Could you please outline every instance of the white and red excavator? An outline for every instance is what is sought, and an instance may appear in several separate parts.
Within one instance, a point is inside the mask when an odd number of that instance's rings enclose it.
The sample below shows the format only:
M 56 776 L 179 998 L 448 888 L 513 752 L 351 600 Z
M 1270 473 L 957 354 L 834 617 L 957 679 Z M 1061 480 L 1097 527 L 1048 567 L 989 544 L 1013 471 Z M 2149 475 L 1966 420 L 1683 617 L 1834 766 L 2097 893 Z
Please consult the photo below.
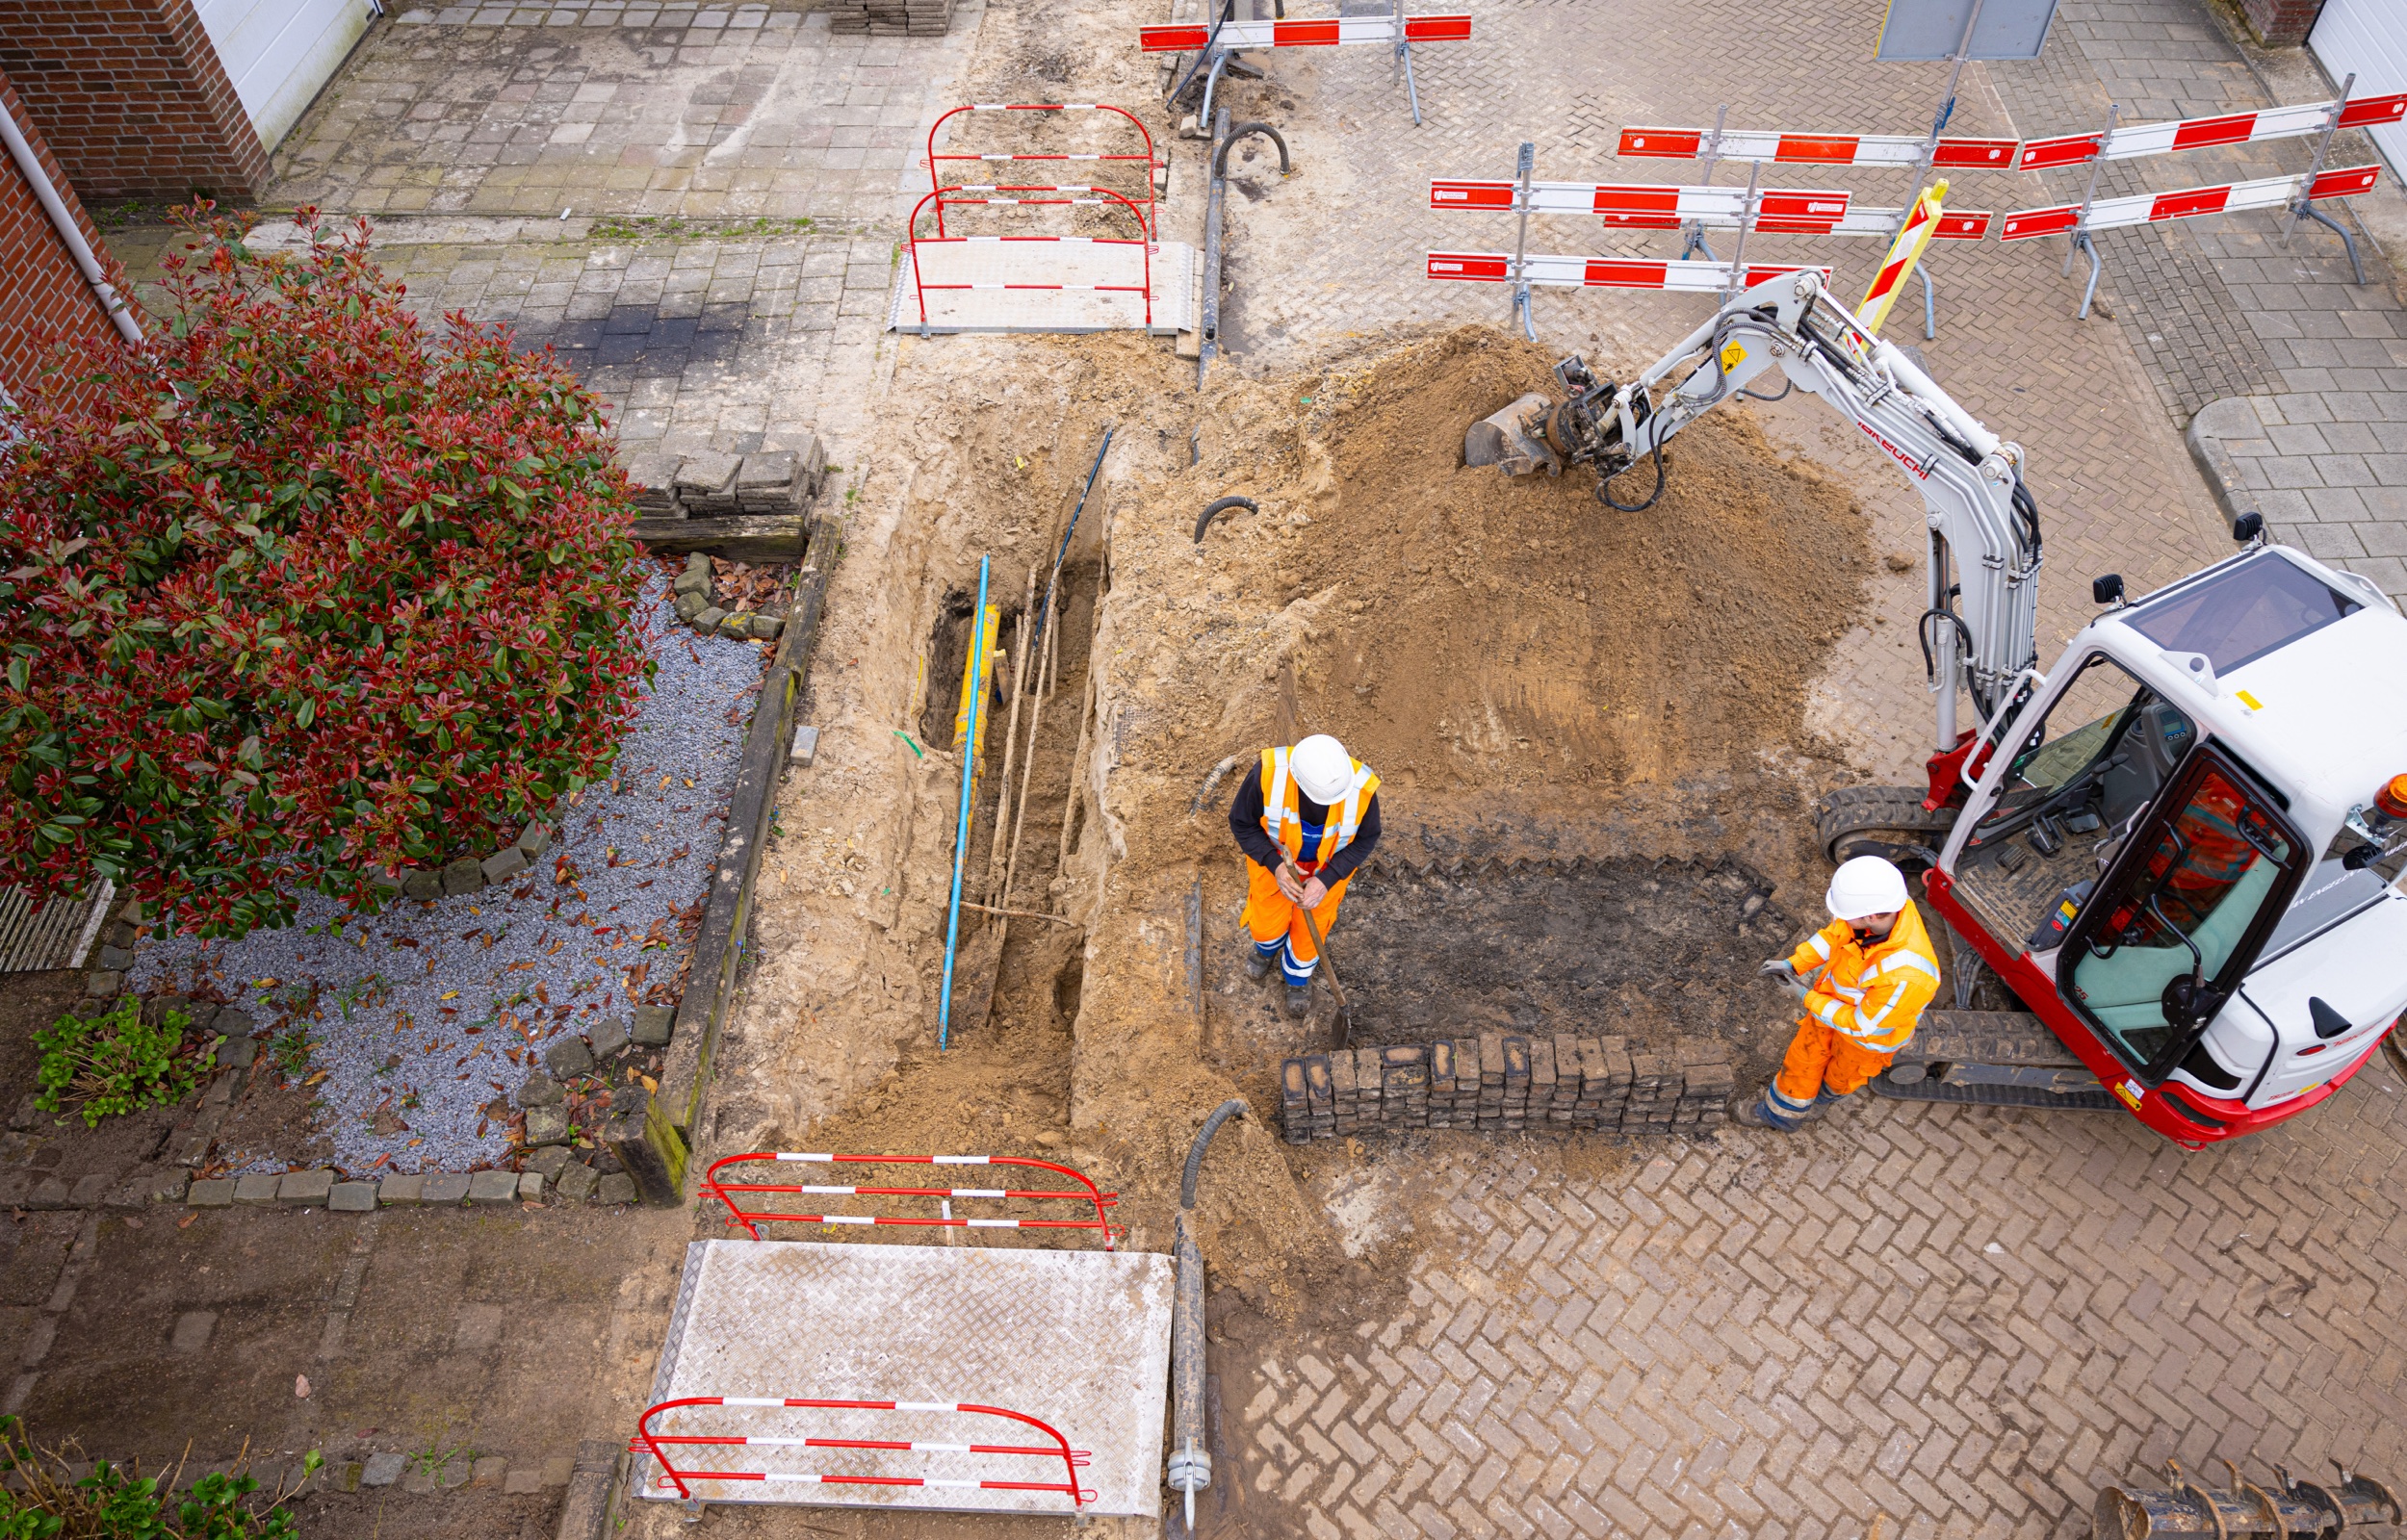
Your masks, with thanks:
M 2396 881 L 2407 859 L 2407 620 L 2372 582 L 2265 540 L 2257 514 L 2237 521 L 2238 554 L 2135 601 L 2112 574 L 2092 581 L 2100 613 L 2043 673 L 2034 643 L 2042 536 L 2019 445 L 2000 440 L 1940 389 L 1905 351 L 1866 330 L 1809 268 L 1750 286 L 1633 381 L 1597 380 L 1576 355 L 1555 366 L 1564 399 L 1528 395 L 1469 429 L 1465 462 L 1520 474 L 1588 465 L 1607 507 L 1637 514 L 1661 496 L 1665 442 L 1700 415 L 1777 374 L 1850 419 L 1900 467 L 1927 503 L 1929 598 L 1919 629 L 1938 708 L 1927 787 L 1850 787 L 1823 800 L 1817 834 L 1833 860 L 1870 852 L 1924 871 L 1925 902 L 1952 930 L 1954 1009 L 1933 1009 L 1875 1090 L 1887 1097 L 2041 1108 L 2124 1108 L 2186 1147 L 2255 1133 L 2321 1102 L 2368 1060 L 2407 1005 L 2407 900 Z M 1984 967 L 2020 1010 L 1972 1010 Z M 1615 484 L 1643 483 L 1654 480 L 1643 501 L 1618 499 Z

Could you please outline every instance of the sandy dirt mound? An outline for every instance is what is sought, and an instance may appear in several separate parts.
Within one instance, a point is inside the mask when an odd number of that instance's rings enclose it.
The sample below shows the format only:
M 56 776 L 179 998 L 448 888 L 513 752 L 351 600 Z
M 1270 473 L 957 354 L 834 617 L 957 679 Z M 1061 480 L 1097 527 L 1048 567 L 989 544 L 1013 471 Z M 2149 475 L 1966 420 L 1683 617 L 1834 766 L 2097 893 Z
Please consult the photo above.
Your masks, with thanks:
M 1315 641 L 1298 673 L 1304 713 L 1406 786 L 1540 785 L 1581 796 L 1619 783 L 1674 779 L 1695 769 L 1751 762 L 1759 743 L 1796 733 L 1806 683 L 1845 628 L 1870 559 L 1863 522 L 1848 493 L 1779 460 L 1749 419 L 1726 410 L 1684 430 L 1668 455 L 1669 486 L 1651 510 L 1625 515 L 1595 500 L 1587 472 L 1514 479 L 1460 464 L 1463 427 L 1530 389 L 1551 389 L 1550 356 L 1532 345 L 1461 331 L 1385 361 L 1340 393 L 1328 427 L 1333 464 L 1333 509 L 1307 532 L 1296 572 L 1307 590 L 1336 589 L 1345 620 Z M 1635 504 L 1652 488 L 1652 470 L 1641 466 L 1615 483 L 1616 498 Z

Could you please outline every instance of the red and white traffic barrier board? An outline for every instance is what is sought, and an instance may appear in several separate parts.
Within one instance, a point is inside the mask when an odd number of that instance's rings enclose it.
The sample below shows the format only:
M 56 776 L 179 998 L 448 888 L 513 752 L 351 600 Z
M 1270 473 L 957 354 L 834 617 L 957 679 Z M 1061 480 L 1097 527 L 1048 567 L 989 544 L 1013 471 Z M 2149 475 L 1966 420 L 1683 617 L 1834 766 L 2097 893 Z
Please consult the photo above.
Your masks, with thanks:
M 1720 293 L 1732 289 L 1733 267 L 1731 263 L 1540 254 L 1525 255 L 1519 279 L 1534 286 L 1650 290 L 1689 293 Z M 1510 253 L 1430 252 L 1426 258 L 1425 276 L 1435 280 L 1514 283 L 1514 258 Z M 1804 270 L 1805 265 L 1747 263 L 1743 288 Z M 1827 281 L 1830 268 L 1813 268 Z
M 1531 182 L 1527 210 L 1537 214 L 1597 214 L 1620 228 L 1676 229 L 1692 218 L 1722 218 L 1734 227 L 1746 212 L 1747 190 L 1739 187 Z M 1754 230 L 1774 233 L 1827 234 L 1847 213 L 1851 194 L 1847 192 L 1767 189 L 1756 192 Z M 1429 198 L 1432 209 L 1518 212 L 1514 181 L 1432 180 Z
M 2099 199 L 2087 205 L 2085 217 L 2081 203 L 2011 212 L 2003 220 L 2001 239 L 2009 242 L 2073 232 L 2142 225 L 2227 212 L 2287 207 L 2299 199 L 2302 189 L 2308 201 L 2346 196 L 2368 191 L 2377 181 L 2381 169 L 2374 165 L 2320 171 L 2310 188 L 2304 175 L 2279 177 L 2177 192 Z
M 2094 160 L 2120 161 L 2203 147 L 2304 137 L 2325 131 L 2337 103 L 2329 100 L 2271 108 L 2250 113 L 2140 124 L 2101 131 L 2023 141 L 2011 168 L 2032 170 L 2084 165 Z M 2341 108 L 2338 128 L 2377 126 L 2407 121 L 2407 92 L 2352 99 Z
M 1469 40 L 1473 18 L 1468 14 L 1396 17 L 1384 15 L 1281 20 L 1224 20 L 1218 25 L 1217 47 L 1226 50 Z M 1198 51 L 1214 43 L 1214 27 L 1209 23 L 1141 27 L 1139 43 L 1144 53 Z
M 1768 164 L 1801 164 L 1903 167 L 1917 167 L 1927 141 L 1923 136 L 1858 136 L 1724 129 L 1717 139 L 1711 130 L 1696 128 L 1624 127 L 1616 153 L 1618 157 L 1701 158 L 1709 154 L 1721 159 Z M 2017 146 L 2016 139 L 1941 138 L 1933 164 L 1938 168 L 2012 168 Z
M 1606 228 L 1676 230 L 1692 223 L 1713 230 L 1738 230 L 1745 221 L 1747 191 L 1739 187 L 1532 182 L 1528 209 L 1535 214 L 1599 214 Z M 1897 231 L 1901 210 L 1851 207 L 1851 193 L 1843 190 L 1761 189 L 1757 192 L 1755 218 L 1748 228 L 1759 233 L 1890 237 Z M 1429 196 L 1432 209 L 1518 212 L 1514 181 L 1433 180 Z M 1944 214 L 1933 239 L 1979 241 L 1987 235 L 1995 215 L 1989 210 L 1961 210 Z

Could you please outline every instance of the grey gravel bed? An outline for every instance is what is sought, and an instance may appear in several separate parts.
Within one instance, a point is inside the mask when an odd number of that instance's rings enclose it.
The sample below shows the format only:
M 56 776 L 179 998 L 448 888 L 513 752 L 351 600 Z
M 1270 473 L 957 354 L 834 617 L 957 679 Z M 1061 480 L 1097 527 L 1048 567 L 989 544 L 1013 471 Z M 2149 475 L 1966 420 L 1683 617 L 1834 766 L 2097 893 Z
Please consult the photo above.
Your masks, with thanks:
M 649 577 L 643 616 L 658 671 L 609 781 L 555 808 L 556 836 L 527 873 L 475 894 L 394 904 L 373 918 L 313 894 L 302 899 L 296 925 L 229 942 L 158 937 L 141 942 L 128 982 L 144 995 L 172 992 L 220 997 L 248 1012 L 266 1036 L 305 1030 L 323 1123 L 347 1172 L 460 1170 L 500 1162 L 509 1151 L 509 1131 L 490 1104 L 538 1067 L 544 1044 L 650 1003 L 670 1004 L 715 860 L 750 714 L 772 644 L 697 638 L 676 623 L 664 579 Z M 288 1161 L 266 1149 L 220 1149 L 232 1170 L 283 1169 Z

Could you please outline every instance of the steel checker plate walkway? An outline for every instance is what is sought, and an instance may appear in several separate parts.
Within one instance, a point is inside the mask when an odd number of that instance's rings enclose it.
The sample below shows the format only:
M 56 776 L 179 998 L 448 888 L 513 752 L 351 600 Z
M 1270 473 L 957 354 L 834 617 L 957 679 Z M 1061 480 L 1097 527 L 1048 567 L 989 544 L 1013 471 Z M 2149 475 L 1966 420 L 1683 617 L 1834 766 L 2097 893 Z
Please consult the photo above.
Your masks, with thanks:
M 935 333 L 1080 333 L 1147 328 L 1146 304 L 1133 290 L 1094 291 L 1070 285 L 1140 285 L 1146 266 L 1134 244 L 1033 241 L 922 242 L 916 246 L 926 290 L 928 329 Z M 1151 334 L 1169 335 L 1193 329 L 1197 253 L 1189 243 L 1157 242 L 1151 257 Z M 905 244 L 885 322 L 889 330 L 917 331 L 920 323 L 919 298 L 914 283 L 911 245 Z M 990 288 L 987 285 L 1064 285 L 1060 288 Z M 937 284 L 980 284 L 974 290 L 937 288 Z
M 1088 1514 L 1157 1516 L 1175 1264 L 1162 1254 L 802 1242 L 704 1241 L 690 1244 L 650 1401 L 693 1396 L 794 1397 L 978 1402 L 1013 1407 L 1048 1421 L 1093 1458 L 1080 1476 L 1097 1494 Z M 724 1482 L 701 1491 L 707 1502 L 1067 1514 L 1066 1499 L 1046 1493 Z M 711 1449 L 709 1468 L 735 1471 L 838 1470 L 861 1474 L 1027 1479 L 1028 1460 L 994 1456 L 863 1451 L 835 1455 L 772 1447 Z M 994 1431 L 874 1412 L 712 1409 L 706 1431 L 863 1439 L 991 1440 Z M 659 1466 L 645 1455 L 634 1459 L 629 1485 L 650 1499 L 676 1499 L 652 1484 Z

